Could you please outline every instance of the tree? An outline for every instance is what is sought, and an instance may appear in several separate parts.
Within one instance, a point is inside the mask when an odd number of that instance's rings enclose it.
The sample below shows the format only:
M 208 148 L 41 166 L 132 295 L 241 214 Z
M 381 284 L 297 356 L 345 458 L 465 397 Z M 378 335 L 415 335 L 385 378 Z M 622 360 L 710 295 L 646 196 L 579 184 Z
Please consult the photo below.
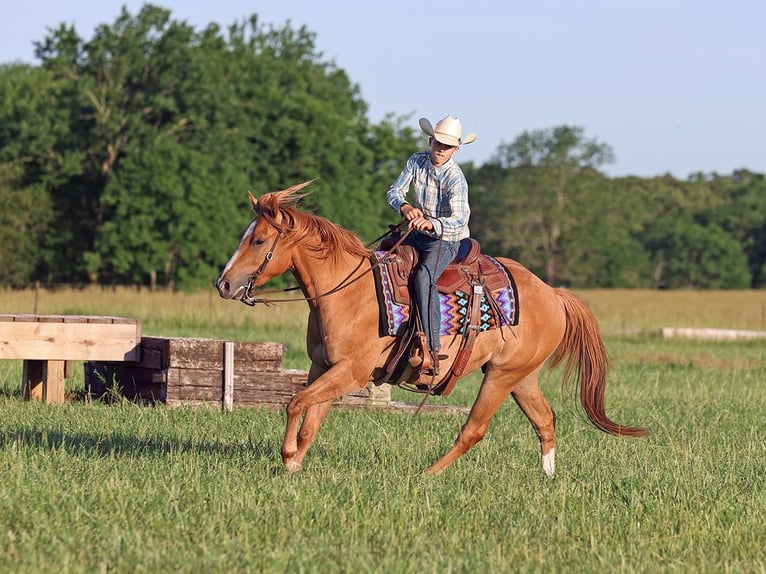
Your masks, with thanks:
M 44 252 L 41 248 L 45 238 L 45 231 L 52 216 L 49 198 L 44 188 L 39 184 L 21 188 L 19 182 L 21 174 L 13 164 L 0 165 L 0 283 L 22 286 L 26 284 L 40 264 Z
M 550 284 L 558 283 L 564 262 L 562 238 L 574 222 L 571 212 L 572 196 L 577 194 L 577 180 L 587 172 L 591 172 L 603 164 L 613 161 L 613 153 L 610 147 L 593 139 L 586 139 L 582 128 L 563 125 L 546 130 L 524 132 L 510 144 L 501 144 L 492 161 L 491 179 L 496 180 L 497 169 L 507 169 L 508 180 L 501 186 L 504 194 L 515 194 L 518 199 L 507 196 L 499 200 L 507 208 L 491 219 L 503 218 L 498 227 L 522 240 L 519 245 L 523 261 L 529 261 L 533 268 L 541 265 L 544 278 Z
M 55 238 L 56 229 L 51 225 L 56 198 L 48 192 L 58 190 L 71 173 L 77 173 L 76 154 L 64 152 L 59 142 L 66 137 L 65 123 L 60 119 L 67 114 L 58 108 L 58 99 L 64 90 L 61 84 L 44 70 L 24 65 L 0 66 L 0 281 L 24 285 L 40 270 L 45 268 L 53 250 L 50 239 Z
M 566 284 L 579 287 L 625 288 L 651 287 L 651 261 L 636 233 L 641 227 L 635 213 L 641 209 L 636 197 L 631 195 L 621 186 L 596 171 L 589 171 L 578 177 L 576 183 L 577 191 L 571 203 L 571 212 L 575 222 L 561 238 L 564 254 L 563 277 Z
M 361 234 L 379 235 L 390 215 L 385 213 L 383 195 L 388 173 L 380 167 L 402 150 L 414 150 L 414 133 L 388 118 L 378 126 L 370 126 L 358 88 L 331 62 L 322 61 L 309 30 L 261 26 L 256 15 L 223 31 L 214 23 L 199 33 L 185 23 L 172 21 L 169 11 L 146 4 L 135 17 L 124 8 L 113 25 L 101 25 L 87 43 L 63 25 L 37 46 L 43 70 L 63 86 L 53 108 L 60 111 L 58 136 L 53 143 L 70 154 L 72 168 L 57 182 L 56 223 L 61 235 L 49 238 L 54 256 L 47 267 L 50 278 L 186 286 L 210 285 L 211 275 L 229 256 L 233 240 L 249 218 L 247 190 L 258 195 L 318 177 L 304 201 L 307 207 Z
M 705 226 L 686 221 L 677 221 L 667 225 L 658 226 L 652 236 L 653 254 L 659 273 L 655 276 L 656 286 L 666 288 L 741 289 L 749 287 L 750 277 L 747 265 L 747 259 L 740 246 L 735 240 L 717 225 L 709 225 Z
M 728 176 L 713 175 L 708 183 L 719 202 L 701 213 L 700 219 L 718 225 L 739 243 L 748 260 L 748 266 L 751 278 L 750 287 L 755 288 L 766 286 L 766 177 L 762 174 L 757 174 L 744 170 L 739 170 Z

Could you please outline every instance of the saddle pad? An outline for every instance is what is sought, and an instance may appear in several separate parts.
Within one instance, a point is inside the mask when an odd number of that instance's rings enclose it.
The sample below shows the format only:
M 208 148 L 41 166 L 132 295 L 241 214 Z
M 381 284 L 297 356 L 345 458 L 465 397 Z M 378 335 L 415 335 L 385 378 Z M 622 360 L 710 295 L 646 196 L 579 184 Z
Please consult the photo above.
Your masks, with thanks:
M 409 317 L 410 305 L 397 303 L 393 297 L 391 281 L 385 265 L 376 265 L 375 269 L 376 285 L 380 309 L 381 331 L 383 335 L 398 336 L 404 332 Z M 501 311 L 501 316 L 496 316 L 486 294 L 482 294 L 480 330 L 485 331 L 498 327 L 518 324 L 517 299 L 515 284 L 509 272 L 496 259 L 490 258 L 492 262 L 504 271 L 508 278 L 508 286 L 493 291 L 492 296 Z M 450 293 L 439 293 L 441 316 L 440 336 L 448 336 L 462 333 L 467 322 L 469 298 L 469 294 L 458 289 Z M 373 254 L 378 261 L 388 253 L 387 252 L 378 251 Z

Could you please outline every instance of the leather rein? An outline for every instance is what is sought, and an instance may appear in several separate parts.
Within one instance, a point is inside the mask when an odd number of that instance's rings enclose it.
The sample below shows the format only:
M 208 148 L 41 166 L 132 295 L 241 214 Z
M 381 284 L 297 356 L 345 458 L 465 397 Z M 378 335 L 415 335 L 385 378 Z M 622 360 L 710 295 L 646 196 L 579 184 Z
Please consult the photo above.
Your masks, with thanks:
M 261 303 L 267 306 L 274 303 L 317 300 L 340 291 L 354 283 L 375 269 L 380 264 L 376 262 L 361 274 L 353 278 L 354 273 L 363 265 L 364 260 L 360 261 L 359 265 L 345 278 L 336 286 L 329 290 L 316 296 L 278 299 L 257 297 L 261 295 L 285 292 L 300 289 L 300 286 L 282 289 L 253 292 L 255 282 L 264 272 L 266 268 L 273 258 L 277 244 L 285 233 L 272 224 L 278 233 L 259 267 L 249 275 L 244 294 L 240 300 L 244 304 L 251 306 Z M 396 225 L 390 225 L 387 233 L 368 243 L 367 247 L 376 243 L 393 232 L 399 230 L 404 221 Z M 392 254 L 399 247 L 412 230 L 408 229 L 387 252 Z

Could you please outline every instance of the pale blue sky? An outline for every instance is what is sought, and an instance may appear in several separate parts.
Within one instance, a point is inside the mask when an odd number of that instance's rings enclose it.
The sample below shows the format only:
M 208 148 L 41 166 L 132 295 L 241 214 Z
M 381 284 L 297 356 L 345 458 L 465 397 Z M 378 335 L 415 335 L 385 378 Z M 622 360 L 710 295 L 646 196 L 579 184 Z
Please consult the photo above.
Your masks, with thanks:
M 422 115 L 434 122 L 449 113 L 461 117 L 465 131 L 477 131 L 478 141 L 461 149 L 455 159 L 480 164 L 490 159 L 502 142 L 510 142 L 524 130 L 546 129 L 563 123 L 583 127 L 587 136 L 612 145 L 618 161 L 604 170 L 607 174 L 649 176 L 670 173 L 681 179 L 696 171 L 726 173 L 741 168 L 766 173 L 766 73 L 766 2 L 755 0 L 574 0 L 515 1 L 473 0 L 356 2 L 331 0 L 282 0 L 265 2 L 237 0 L 167 0 L 153 2 L 200 30 L 213 21 L 225 26 L 257 13 L 263 23 L 303 25 L 316 34 L 316 48 L 347 72 L 352 82 L 358 84 L 375 123 L 387 113 L 411 114 L 414 128 Z M 0 24 L 0 62 L 33 61 L 33 44 L 62 22 L 74 25 L 81 38 L 90 39 L 97 24 L 112 24 L 124 4 L 135 15 L 145 2 L 101 0 L 21 0 L 4 2 Z

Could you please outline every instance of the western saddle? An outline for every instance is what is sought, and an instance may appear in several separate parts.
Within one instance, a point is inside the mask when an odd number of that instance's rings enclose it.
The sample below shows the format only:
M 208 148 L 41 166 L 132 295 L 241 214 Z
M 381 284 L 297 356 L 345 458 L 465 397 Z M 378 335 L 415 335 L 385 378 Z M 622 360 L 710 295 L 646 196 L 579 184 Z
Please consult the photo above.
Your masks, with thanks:
M 435 378 L 438 373 L 434 369 L 431 385 L 414 384 L 425 370 L 432 366 L 429 361 L 430 355 L 423 335 L 417 329 L 414 315 L 411 311 L 406 331 L 399 337 L 399 343 L 390 357 L 381 381 L 401 386 L 411 391 L 445 396 L 449 394 L 466 367 L 481 326 L 481 303 L 484 298 L 498 318 L 504 313 L 492 295 L 497 290 L 511 287 L 511 280 L 507 271 L 495 260 L 481 253 L 480 244 L 474 239 L 468 238 L 461 241 L 457 255 L 437 280 L 437 289 L 442 293 L 449 294 L 458 291 L 468 294 L 468 314 L 464 320 L 460 345 L 452 365 L 437 383 Z M 398 244 L 398 236 L 389 236 L 382 241 L 379 250 L 389 252 L 377 261 L 388 277 L 394 302 L 399 305 L 411 305 L 410 274 L 418 263 L 419 255 L 415 247 Z

